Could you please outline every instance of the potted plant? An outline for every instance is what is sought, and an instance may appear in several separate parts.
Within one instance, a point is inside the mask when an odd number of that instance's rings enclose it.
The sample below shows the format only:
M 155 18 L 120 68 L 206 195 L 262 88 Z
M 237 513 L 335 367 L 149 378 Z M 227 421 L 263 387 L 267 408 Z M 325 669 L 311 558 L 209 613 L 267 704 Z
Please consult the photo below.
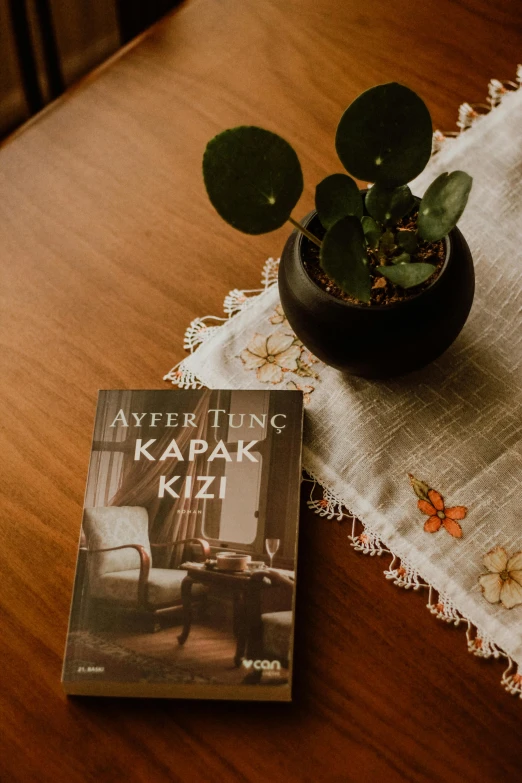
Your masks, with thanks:
M 288 220 L 295 228 L 282 251 L 279 275 L 279 289 L 284 313 L 297 336 L 318 358 L 335 367 L 365 377 L 389 377 L 424 366 L 445 351 L 459 334 L 469 314 L 474 294 L 473 262 L 466 242 L 456 225 L 465 207 L 472 184 L 471 176 L 461 171 L 441 174 L 431 183 L 422 199 L 415 198 L 408 185 L 425 167 L 431 155 L 432 127 L 429 111 L 421 98 L 405 86 L 394 83 L 377 86 L 361 94 L 345 111 L 336 130 L 336 151 L 348 173 L 331 174 L 319 183 L 315 192 L 315 209 L 299 223 L 291 214 L 303 191 L 301 166 L 293 148 L 282 137 L 261 128 L 243 126 L 223 131 L 208 143 L 203 160 L 204 180 L 210 200 L 220 215 L 235 228 L 253 235 L 278 229 Z M 361 191 L 354 179 L 374 185 Z

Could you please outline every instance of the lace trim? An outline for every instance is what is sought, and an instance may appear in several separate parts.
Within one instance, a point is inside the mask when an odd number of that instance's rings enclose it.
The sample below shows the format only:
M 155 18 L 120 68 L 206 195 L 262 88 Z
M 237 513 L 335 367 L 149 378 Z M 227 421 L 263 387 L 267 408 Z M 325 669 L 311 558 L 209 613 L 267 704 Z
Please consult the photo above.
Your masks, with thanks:
M 483 658 L 504 659 L 508 665 L 502 675 L 501 684 L 507 692 L 522 699 L 522 666 L 516 669 L 516 665 L 509 655 L 496 645 L 486 632 L 473 625 L 457 608 L 450 597 L 446 594 L 438 591 L 431 585 L 424 581 L 418 570 L 405 558 L 400 558 L 392 552 L 369 526 L 344 507 L 342 502 L 329 488 L 325 488 L 316 478 L 305 474 L 303 480 L 312 484 L 307 506 L 320 516 L 340 521 L 347 520 L 351 521 L 351 533 L 347 536 L 351 546 L 360 553 L 371 556 L 389 556 L 390 560 L 388 567 L 383 571 L 384 576 L 396 586 L 408 590 L 428 590 L 427 608 L 436 618 L 456 627 L 463 625 L 465 628 L 468 651 L 475 656 Z M 320 489 L 319 497 L 315 497 L 317 489 Z
M 360 553 L 371 556 L 389 555 L 391 560 L 383 575 L 396 586 L 408 590 L 428 590 L 428 610 L 438 619 L 455 626 L 465 625 L 468 651 L 479 658 L 504 659 L 508 664 L 502 675 L 501 685 L 508 693 L 522 698 L 522 666 L 517 667 L 511 657 L 495 644 L 487 633 L 472 624 L 456 607 L 450 597 L 424 581 L 415 567 L 405 559 L 401 559 L 391 551 L 369 527 L 348 510 L 341 499 L 314 477 L 303 477 L 312 484 L 307 506 L 318 515 L 329 520 L 351 520 L 351 533 L 348 537 L 351 546 Z M 225 298 L 223 308 L 226 317 L 208 316 L 194 319 L 186 330 L 183 347 L 191 354 L 215 334 L 223 324 L 252 305 L 260 295 L 276 285 L 279 259 L 270 258 L 264 263 L 260 288 L 246 290 L 232 289 Z M 459 107 L 457 123 L 458 131 L 443 132 L 436 130 L 433 135 L 432 154 L 436 154 L 455 137 L 473 127 L 483 116 L 496 108 L 507 94 L 522 87 L 522 64 L 517 66 L 516 81 L 491 79 L 488 86 L 487 102 L 474 104 L 464 103 Z M 162 379 L 180 388 L 189 389 L 203 388 L 204 384 L 186 365 L 185 358 L 172 368 Z M 321 497 L 315 497 L 317 487 L 321 488 Z
M 194 319 L 185 332 L 183 345 L 185 350 L 191 354 L 204 343 L 213 336 L 222 325 L 254 303 L 259 295 L 276 285 L 280 258 L 276 259 L 269 257 L 263 267 L 260 288 L 243 290 L 233 289 L 226 296 L 224 300 L 223 309 L 227 317 L 207 316 Z M 203 384 L 185 364 L 185 360 L 181 360 L 162 378 L 180 388 L 193 389 L 202 388 Z
M 465 102 L 459 106 L 458 117 L 456 124 L 459 130 L 444 132 L 437 130 L 433 133 L 432 154 L 437 153 L 445 144 L 450 139 L 455 137 L 468 130 L 478 121 L 501 103 L 506 94 L 519 89 L 522 85 L 522 63 L 517 66 L 515 81 L 511 80 L 505 80 L 491 79 L 488 85 L 488 95 L 486 102 L 474 103 Z

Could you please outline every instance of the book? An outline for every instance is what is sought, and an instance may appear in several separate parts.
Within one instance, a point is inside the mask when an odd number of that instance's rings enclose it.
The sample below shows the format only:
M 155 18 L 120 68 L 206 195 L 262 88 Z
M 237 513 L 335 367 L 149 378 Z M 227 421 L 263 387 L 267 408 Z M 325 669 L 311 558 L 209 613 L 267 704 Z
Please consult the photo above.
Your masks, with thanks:
M 71 695 L 122 696 L 291 701 L 303 408 L 301 391 L 200 390 L 112 390 L 99 392 L 62 677 L 64 690 Z

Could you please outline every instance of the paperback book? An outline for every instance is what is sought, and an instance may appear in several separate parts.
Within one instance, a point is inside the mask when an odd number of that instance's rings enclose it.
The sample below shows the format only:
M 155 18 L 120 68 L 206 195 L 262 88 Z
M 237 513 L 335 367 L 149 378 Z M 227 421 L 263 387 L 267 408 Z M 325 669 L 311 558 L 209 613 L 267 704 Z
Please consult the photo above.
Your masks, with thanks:
M 65 692 L 72 695 L 127 696 L 291 701 L 296 566 L 303 412 L 301 391 L 203 390 L 112 390 L 99 392 L 62 679 Z

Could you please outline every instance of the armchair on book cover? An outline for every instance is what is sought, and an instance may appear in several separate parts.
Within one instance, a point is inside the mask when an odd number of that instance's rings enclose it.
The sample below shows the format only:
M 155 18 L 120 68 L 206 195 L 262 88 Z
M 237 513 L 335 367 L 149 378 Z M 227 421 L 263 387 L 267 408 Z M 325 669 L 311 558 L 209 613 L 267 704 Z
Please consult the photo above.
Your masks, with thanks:
M 139 506 L 85 508 L 83 524 L 87 545 L 89 596 L 92 602 L 124 610 L 138 610 L 151 620 L 151 630 L 159 629 L 159 616 L 167 611 L 181 606 L 181 584 L 187 572 L 176 568 L 155 568 L 152 563 L 152 548 L 182 546 L 192 544 L 201 550 L 204 559 L 210 556 L 210 548 L 206 539 L 192 538 L 159 544 L 151 544 L 148 531 L 149 522 L 147 509 Z M 206 599 L 206 591 L 204 585 L 195 585 L 193 596 L 195 600 Z
M 292 636 L 293 613 L 292 608 L 284 610 L 261 613 L 263 586 L 280 587 L 285 596 L 285 603 L 291 607 L 293 593 L 295 584 L 293 579 L 274 569 L 260 570 L 253 573 L 249 581 L 247 599 L 247 658 L 255 667 L 255 662 L 279 662 L 284 668 L 288 667 L 290 656 L 290 648 Z M 245 677 L 245 682 L 255 683 L 260 681 L 265 667 L 259 669 L 255 668 Z M 270 669 L 275 672 L 279 670 Z

